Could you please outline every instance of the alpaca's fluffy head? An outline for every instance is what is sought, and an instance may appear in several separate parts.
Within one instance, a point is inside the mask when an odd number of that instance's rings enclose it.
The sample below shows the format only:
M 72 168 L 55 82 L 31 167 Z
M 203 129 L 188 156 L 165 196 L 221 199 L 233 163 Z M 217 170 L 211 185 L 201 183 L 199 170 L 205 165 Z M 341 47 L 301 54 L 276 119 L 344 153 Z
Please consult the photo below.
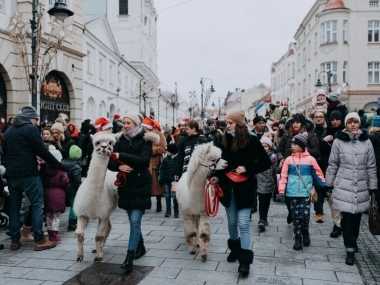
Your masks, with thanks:
M 115 137 L 112 133 L 100 132 L 92 136 L 92 141 L 94 148 L 94 153 L 96 153 L 103 156 L 108 156 L 112 153 L 114 145 L 115 145 L 116 141 Z
M 225 169 L 228 165 L 226 160 L 220 159 L 222 154 L 221 149 L 213 145 L 212 141 L 211 143 L 204 144 L 196 146 L 191 157 L 189 162 L 188 171 L 191 171 L 191 169 L 194 165 L 194 170 L 199 167 L 209 168 L 207 169 L 211 172 L 217 170 Z

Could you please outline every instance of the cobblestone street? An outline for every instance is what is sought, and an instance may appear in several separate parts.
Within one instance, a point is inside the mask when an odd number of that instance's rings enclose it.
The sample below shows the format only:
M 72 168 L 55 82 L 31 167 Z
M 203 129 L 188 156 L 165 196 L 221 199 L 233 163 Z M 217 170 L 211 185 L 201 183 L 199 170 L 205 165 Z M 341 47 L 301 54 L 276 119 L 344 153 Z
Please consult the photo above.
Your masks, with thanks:
M 311 245 L 300 252 L 293 251 L 293 239 L 292 226 L 286 224 L 286 208 L 283 203 L 277 202 L 271 204 L 268 230 L 260 234 L 257 228 L 258 214 L 253 214 L 251 223 L 253 247 L 255 255 L 250 274 L 247 278 L 239 278 L 237 271 L 238 263 L 230 263 L 226 262 L 227 252 L 227 222 L 223 206 L 216 218 L 211 219 L 212 236 L 209 257 L 206 263 L 201 262 L 199 254 L 195 256 L 188 254 L 183 233 L 181 219 L 165 218 L 163 213 L 157 214 L 152 210 L 145 212 L 142 225 L 147 251 L 145 256 L 133 263 L 135 264 L 155 267 L 139 284 L 144 285 L 176 285 L 183 284 L 190 285 L 243 284 L 301 284 L 307 285 L 316 284 L 380 284 L 380 278 L 380 246 L 379 238 L 371 235 L 368 230 L 367 221 L 363 220 L 356 266 L 345 265 L 345 249 L 343 245 L 342 237 L 335 239 L 329 237 L 332 227 L 332 222 L 327 202 L 325 206 L 324 224 L 314 223 L 314 214 L 312 215 L 310 228 L 311 238 Z M 33 250 L 33 243 L 24 242 L 20 250 L 11 253 L 9 249 L 10 240 L 2 230 L 0 237 L 1 242 L 5 244 L 6 249 L 0 252 L 0 284 L 59 285 L 93 264 L 94 253 L 90 253 L 94 247 L 94 239 L 97 222 L 91 221 L 85 235 L 85 257 L 82 263 L 76 263 L 77 248 L 74 233 L 65 231 L 67 216 L 66 212 L 61 224 L 62 243 L 52 250 L 37 252 Z M 121 264 L 125 257 L 129 228 L 126 214 L 118 209 L 112 216 L 113 228 L 104 248 L 103 262 Z

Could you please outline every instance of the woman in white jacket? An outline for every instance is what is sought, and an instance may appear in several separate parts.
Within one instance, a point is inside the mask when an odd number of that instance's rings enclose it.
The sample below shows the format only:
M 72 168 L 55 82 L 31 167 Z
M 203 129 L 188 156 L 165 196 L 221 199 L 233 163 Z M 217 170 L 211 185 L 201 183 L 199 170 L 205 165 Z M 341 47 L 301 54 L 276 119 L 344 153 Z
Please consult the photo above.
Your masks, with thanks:
M 349 113 L 345 119 L 345 130 L 337 132 L 331 151 L 329 159 L 329 164 L 326 173 L 326 179 L 325 188 L 326 192 L 331 193 L 334 188 L 333 197 L 334 209 L 342 212 L 343 216 L 342 222 L 343 237 L 347 252 L 346 265 L 354 265 L 354 253 L 358 251 L 356 240 L 357 240 L 359 233 L 361 217 L 361 213 L 368 211 L 369 207 L 370 194 L 377 189 L 377 173 L 375 157 L 373 147 L 369 139 L 368 131 L 364 129 L 360 130 L 360 119 L 357 113 Z

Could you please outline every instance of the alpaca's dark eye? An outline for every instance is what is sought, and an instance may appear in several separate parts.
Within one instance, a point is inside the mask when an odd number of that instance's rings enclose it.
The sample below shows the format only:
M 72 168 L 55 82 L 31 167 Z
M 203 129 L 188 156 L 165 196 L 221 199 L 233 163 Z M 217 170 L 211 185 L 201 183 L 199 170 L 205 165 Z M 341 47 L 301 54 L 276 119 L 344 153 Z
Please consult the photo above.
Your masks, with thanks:
M 96 142 L 96 145 L 99 145 L 100 143 L 101 142 Z
M 109 145 L 112 145 L 112 142 L 109 142 Z

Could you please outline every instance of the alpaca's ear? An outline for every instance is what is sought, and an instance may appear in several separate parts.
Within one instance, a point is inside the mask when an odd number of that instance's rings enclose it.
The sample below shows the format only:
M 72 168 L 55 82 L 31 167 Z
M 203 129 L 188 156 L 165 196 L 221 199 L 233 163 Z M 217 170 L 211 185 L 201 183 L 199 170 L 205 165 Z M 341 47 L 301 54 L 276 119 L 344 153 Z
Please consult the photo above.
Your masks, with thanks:
M 212 141 L 211 143 L 208 143 L 208 146 L 206 150 L 206 153 L 209 153 L 211 150 L 211 148 L 213 145 Z

